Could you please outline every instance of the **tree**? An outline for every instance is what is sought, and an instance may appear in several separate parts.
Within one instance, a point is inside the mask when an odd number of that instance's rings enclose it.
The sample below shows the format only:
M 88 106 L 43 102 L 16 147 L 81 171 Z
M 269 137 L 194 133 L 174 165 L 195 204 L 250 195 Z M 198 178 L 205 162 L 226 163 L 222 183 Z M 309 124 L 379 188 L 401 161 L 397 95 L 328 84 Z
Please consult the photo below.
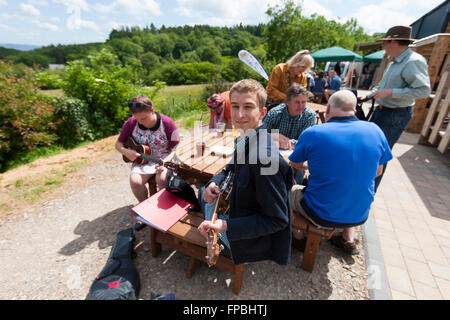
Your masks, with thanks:
M 134 43 L 131 40 L 122 38 L 115 38 L 112 40 L 108 41 L 108 44 L 113 48 L 115 53 L 124 65 L 125 61 L 125 57 L 133 57 L 137 58 L 142 54 L 144 50 L 141 46 Z
M 265 46 L 268 58 L 278 62 L 276 63 L 284 62 L 300 50 L 306 49 L 312 52 L 325 48 L 333 46 L 340 46 L 347 49 L 352 50 L 354 45 L 359 42 L 368 42 L 374 39 L 363 32 L 362 27 L 358 26 L 356 19 L 351 19 L 344 23 L 340 23 L 333 20 L 327 20 L 325 17 L 314 14 L 309 18 L 302 16 L 302 9 L 300 5 L 296 5 L 292 0 L 288 0 L 282 5 L 269 8 L 266 13 L 272 18 L 263 33 L 267 40 Z
M 269 7 L 266 14 L 272 18 L 263 32 L 266 39 L 266 49 L 268 58 L 279 62 L 283 62 L 291 56 L 301 49 L 300 43 L 302 42 L 302 32 L 300 28 L 300 21 L 302 18 L 300 6 L 296 6 L 293 1 L 289 0 L 282 5 L 278 5 L 274 7 Z
M 199 46 L 196 51 L 199 57 L 202 61 L 209 62 L 216 64 L 220 64 L 221 62 L 221 55 L 220 51 L 217 47 L 205 45 L 200 47 Z
M 159 64 L 160 64 L 160 60 L 159 56 L 152 52 L 146 52 L 148 53 L 144 53 L 141 57 L 141 62 L 144 68 L 148 71 L 149 71 L 153 68 Z

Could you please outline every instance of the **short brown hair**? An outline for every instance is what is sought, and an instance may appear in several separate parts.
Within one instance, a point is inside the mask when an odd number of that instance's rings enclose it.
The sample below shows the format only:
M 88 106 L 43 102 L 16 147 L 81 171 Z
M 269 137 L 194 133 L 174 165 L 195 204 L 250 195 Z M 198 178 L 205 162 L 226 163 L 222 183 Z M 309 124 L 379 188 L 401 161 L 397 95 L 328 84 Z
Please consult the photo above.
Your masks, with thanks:
M 144 95 L 138 95 L 134 97 L 128 102 L 128 105 L 129 109 L 132 114 L 138 113 L 143 111 L 150 112 L 154 109 L 154 104 L 152 100 L 146 96 Z
M 293 96 L 302 95 L 307 95 L 308 92 L 306 88 L 295 82 L 288 88 L 286 95 L 286 100 L 289 101 Z
M 265 88 L 257 81 L 253 79 L 243 79 L 233 84 L 233 85 L 230 90 L 230 100 L 232 95 L 236 92 L 241 93 L 255 92 L 258 100 L 259 108 L 262 109 L 265 105 L 267 98 L 267 94 Z

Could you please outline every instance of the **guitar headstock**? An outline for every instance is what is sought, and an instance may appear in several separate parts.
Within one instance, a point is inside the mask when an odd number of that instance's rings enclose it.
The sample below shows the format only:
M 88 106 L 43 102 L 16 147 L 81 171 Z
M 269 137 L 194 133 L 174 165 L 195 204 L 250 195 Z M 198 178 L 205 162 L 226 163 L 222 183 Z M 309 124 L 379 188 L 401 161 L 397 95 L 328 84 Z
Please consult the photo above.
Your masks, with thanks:
M 219 257 L 220 253 L 223 249 L 223 245 L 219 245 L 217 242 L 219 237 L 220 237 L 220 234 L 217 234 L 214 230 L 210 230 L 209 232 L 208 230 L 208 239 L 206 242 L 207 255 L 205 257 L 206 261 L 209 266 L 212 266 L 216 264 Z

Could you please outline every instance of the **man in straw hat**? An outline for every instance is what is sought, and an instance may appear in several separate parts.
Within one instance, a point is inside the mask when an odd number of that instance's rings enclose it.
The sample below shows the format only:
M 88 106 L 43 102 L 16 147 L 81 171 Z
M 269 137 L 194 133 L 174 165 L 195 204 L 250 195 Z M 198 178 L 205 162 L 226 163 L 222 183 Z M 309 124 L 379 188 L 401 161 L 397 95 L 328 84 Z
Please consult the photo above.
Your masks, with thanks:
M 413 107 L 416 98 L 426 98 L 430 93 L 430 82 L 427 63 L 424 57 L 419 54 L 412 51 L 408 46 L 415 40 L 411 38 L 411 32 L 412 28 L 409 26 L 394 26 L 388 30 L 384 38 L 377 41 L 382 41 L 387 56 L 389 56 L 390 61 L 378 86 L 374 87 L 370 94 L 366 97 L 375 99 L 379 105 L 375 110 L 370 121 L 375 123 L 381 128 L 385 135 L 391 149 L 392 149 L 411 119 L 413 114 Z M 382 177 L 382 175 L 375 180 L 375 191 L 377 189 Z M 383 175 L 386 168 L 384 166 Z

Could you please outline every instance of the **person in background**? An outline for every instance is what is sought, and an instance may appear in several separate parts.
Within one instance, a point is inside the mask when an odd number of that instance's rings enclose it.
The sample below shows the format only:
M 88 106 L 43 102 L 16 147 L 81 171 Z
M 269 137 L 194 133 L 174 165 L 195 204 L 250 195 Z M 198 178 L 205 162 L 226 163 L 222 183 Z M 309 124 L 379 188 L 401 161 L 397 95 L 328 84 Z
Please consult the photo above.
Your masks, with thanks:
M 327 83 L 326 79 L 324 77 L 324 72 L 322 71 L 318 73 L 318 78 L 315 79 L 315 85 L 312 91 L 312 92 L 314 95 L 314 101 L 317 103 L 321 104 L 325 93 L 325 87 Z
M 339 77 L 340 77 L 340 76 L 342 73 L 340 62 L 341 61 L 337 61 L 337 62 L 334 67 L 334 70 Z
M 344 229 L 342 234 L 330 238 L 332 243 L 348 254 L 358 254 L 354 239 L 354 227 L 363 224 L 368 217 L 371 204 L 374 198 L 374 178 L 381 173 L 383 165 L 393 158 L 387 140 L 379 127 L 370 122 L 358 120 L 355 115 L 356 97 L 350 90 L 342 90 L 335 93 L 330 99 L 327 105 L 326 116 L 326 123 L 308 128 L 301 135 L 293 152 L 289 157 L 290 163 L 296 169 L 309 169 L 308 187 L 294 185 L 290 192 L 292 211 L 296 214 L 301 214 L 319 228 L 337 228 Z M 305 236 L 301 230 L 293 230 L 294 237 L 293 246 L 301 250 L 305 248 Z
M 308 87 L 306 89 L 310 91 L 312 91 L 313 90 L 315 86 L 315 82 L 316 74 L 314 71 L 309 71 L 311 72 L 307 72 L 306 75 L 308 79 Z
M 411 120 L 413 113 L 412 107 L 415 103 L 415 99 L 428 97 L 431 92 L 430 81 L 426 59 L 422 56 L 409 48 L 409 44 L 415 40 L 411 38 L 412 27 L 408 26 L 394 26 L 388 30 L 384 38 L 378 41 L 382 41 L 386 52 L 390 59 L 379 85 L 373 88 L 365 98 L 374 98 L 379 104 L 376 108 L 370 120 L 379 126 L 384 133 L 391 149 L 392 149 Z M 375 192 L 380 183 L 386 167 L 384 167 L 383 174 L 376 179 L 375 184 Z
M 335 93 L 336 91 L 340 90 L 341 82 L 341 80 L 334 70 L 329 70 L 328 85 L 327 89 L 325 89 L 325 97 L 326 101 L 328 101 L 331 95 Z
M 308 80 L 305 72 L 310 68 L 314 66 L 314 60 L 308 50 L 303 50 L 298 52 L 285 63 L 282 63 L 275 66 L 270 75 L 267 87 L 267 95 L 268 97 L 266 105 L 269 111 L 273 107 L 285 101 L 288 88 L 295 82 L 306 88 L 308 85 Z
M 151 149 L 151 156 L 157 158 L 163 159 L 170 155 L 180 141 L 179 132 L 173 120 L 166 116 L 155 111 L 155 106 L 151 99 L 143 95 L 138 95 L 131 99 L 128 104 L 129 109 L 132 115 L 123 125 L 119 136 L 115 144 L 115 149 L 130 160 L 133 161 L 140 156 L 135 150 L 129 149 L 124 145 L 130 136 L 137 144 L 148 145 Z M 167 169 L 154 163 L 139 164 L 133 163 L 131 167 L 131 172 L 129 181 L 131 189 L 139 203 L 147 199 L 149 195 L 149 191 L 146 185 L 152 177 L 156 175 L 156 183 L 160 189 L 166 187 L 167 177 Z M 138 231 L 146 225 L 138 223 L 134 228 Z
M 272 138 L 280 149 L 289 150 L 294 149 L 298 139 L 302 132 L 316 123 L 316 112 L 307 106 L 308 91 L 303 87 L 296 83 L 294 83 L 289 88 L 286 95 L 286 99 L 285 103 L 282 103 L 269 111 L 263 121 Z M 302 183 L 304 176 L 304 170 L 299 170 L 295 172 L 295 179 L 298 184 Z M 271 132 L 278 129 L 278 133 Z
M 263 121 L 269 131 L 276 129 L 279 130 L 279 137 L 273 140 L 278 143 L 280 149 L 293 149 L 296 143 L 298 138 L 304 130 L 316 124 L 316 113 L 311 108 L 307 107 L 307 100 L 308 92 L 305 88 L 295 82 L 289 88 L 286 95 L 286 101 L 269 111 Z
M 210 96 L 207 101 L 207 105 L 210 109 L 210 117 L 209 128 L 212 129 L 217 128 L 217 123 L 221 122 L 225 124 L 225 129 L 232 129 L 231 116 L 231 109 L 229 95 L 230 91 L 226 91 L 219 94 L 217 93 Z

